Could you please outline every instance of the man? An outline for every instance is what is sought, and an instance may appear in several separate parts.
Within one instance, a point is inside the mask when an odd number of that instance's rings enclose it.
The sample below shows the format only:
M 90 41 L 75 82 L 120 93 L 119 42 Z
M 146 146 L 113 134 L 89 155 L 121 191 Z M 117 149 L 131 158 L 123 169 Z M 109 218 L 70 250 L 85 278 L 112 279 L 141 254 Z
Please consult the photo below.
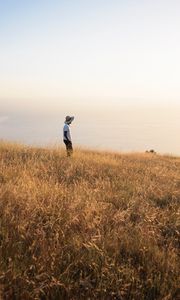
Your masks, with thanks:
M 70 129 L 70 125 L 74 119 L 74 117 L 66 116 L 63 129 L 63 140 L 66 146 L 67 154 L 67 156 L 71 156 L 73 152 L 72 142 L 71 137 Z

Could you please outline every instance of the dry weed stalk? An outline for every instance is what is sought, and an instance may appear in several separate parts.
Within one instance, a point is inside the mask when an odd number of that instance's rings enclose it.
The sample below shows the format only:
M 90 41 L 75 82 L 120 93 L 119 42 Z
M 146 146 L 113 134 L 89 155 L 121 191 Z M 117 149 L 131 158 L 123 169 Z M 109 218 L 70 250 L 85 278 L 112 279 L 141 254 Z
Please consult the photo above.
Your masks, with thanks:
M 64 152 L 60 149 L 44 149 L 32 148 L 21 145 L 1 142 L 0 147 L 0 294 L 2 299 L 131 299 L 153 300 L 157 299 L 172 300 L 178 299 L 180 282 L 179 278 L 180 262 L 179 258 L 180 236 L 180 212 L 179 208 L 180 194 L 180 158 L 145 154 L 121 154 L 80 150 L 76 150 L 72 159 L 66 158 Z

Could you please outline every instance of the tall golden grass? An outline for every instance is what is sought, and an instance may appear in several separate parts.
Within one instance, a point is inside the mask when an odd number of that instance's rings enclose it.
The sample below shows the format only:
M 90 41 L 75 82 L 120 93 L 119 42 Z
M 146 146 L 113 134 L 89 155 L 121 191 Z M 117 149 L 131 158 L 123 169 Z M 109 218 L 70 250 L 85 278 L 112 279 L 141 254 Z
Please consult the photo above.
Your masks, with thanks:
M 180 267 L 179 251 L 180 243 L 180 212 L 179 208 L 180 196 L 180 158 L 176 157 L 147 154 L 123 154 L 93 151 L 80 149 L 76 150 L 71 158 L 66 157 L 65 150 L 56 148 L 48 149 L 36 148 L 1 142 L 0 147 L 0 299 L 120 299 L 149 300 L 153 299 L 174 300 L 178 299 L 180 291 L 179 271 Z

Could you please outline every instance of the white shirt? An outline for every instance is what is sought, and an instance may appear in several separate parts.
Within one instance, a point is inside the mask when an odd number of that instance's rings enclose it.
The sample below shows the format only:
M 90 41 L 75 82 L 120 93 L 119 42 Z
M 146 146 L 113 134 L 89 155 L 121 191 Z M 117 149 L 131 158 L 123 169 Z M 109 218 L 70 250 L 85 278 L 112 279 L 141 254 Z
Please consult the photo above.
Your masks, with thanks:
M 69 141 L 73 141 L 71 139 L 70 126 L 66 123 L 65 122 L 63 129 L 63 139 L 66 140 L 68 139 L 65 137 L 65 132 L 67 132 L 67 136 Z

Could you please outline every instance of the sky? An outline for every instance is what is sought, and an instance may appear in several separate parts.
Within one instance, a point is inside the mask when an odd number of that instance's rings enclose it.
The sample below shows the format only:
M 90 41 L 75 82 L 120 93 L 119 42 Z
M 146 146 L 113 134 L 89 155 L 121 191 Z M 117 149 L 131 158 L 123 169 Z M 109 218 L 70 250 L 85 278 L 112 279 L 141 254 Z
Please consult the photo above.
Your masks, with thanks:
M 172 101 L 178 103 L 180 96 L 180 87 L 179 83 L 180 73 L 180 20 L 179 16 L 180 4 L 179 0 L 122 0 L 93 0 L 89 1 L 83 0 L 68 0 L 64 1 L 56 0 L 34 0 L 30 1 L 18 0 L 0 0 L 0 99 L 15 105 L 28 104 L 29 100 L 37 106 L 42 104 L 46 105 L 58 102 L 88 101 L 105 103 L 113 99 L 120 102 L 132 100 L 145 102 Z
M 180 0 L 174 0 L 75 0 L 33 0 L 29 1 L 21 0 L 0 0 L 0 125 L 7 122 L 10 114 L 26 116 L 29 112 L 39 115 L 60 112 L 63 116 L 67 112 L 79 115 L 85 112 L 91 116 L 95 113 L 105 117 L 110 112 L 112 119 L 122 107 L 127 107 L 131 110 L 130 114 L 133 118 L 133 107 L 140 108 L 138 114 L 136 111 L 136 120 L 140 115 L 148 116 L 148 109 L 156 111 L 156 115 L 163 113 L 163 123 L 165 114 L 170 122 L 175 118 L 176 124 L 180 109 Z

